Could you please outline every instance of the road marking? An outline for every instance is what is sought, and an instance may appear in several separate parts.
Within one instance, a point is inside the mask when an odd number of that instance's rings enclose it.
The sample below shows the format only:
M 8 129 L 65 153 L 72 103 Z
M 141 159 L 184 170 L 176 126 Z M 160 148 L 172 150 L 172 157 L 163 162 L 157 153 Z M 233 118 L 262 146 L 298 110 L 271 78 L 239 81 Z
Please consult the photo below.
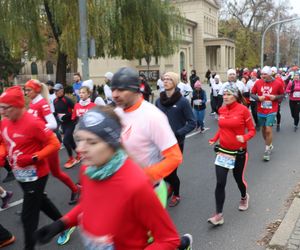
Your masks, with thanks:
M 0 212 L 1 212 L 8 209 L 23 203 L 23 199 L 21 199 L 14 202 L 10 203 L 9 203 L 8 207 L 4 209 L 0 208 Z
M 200 133 L 200 129 L 199 131 L 196 131 L 187 135 L 186 138 L 188 138 Z

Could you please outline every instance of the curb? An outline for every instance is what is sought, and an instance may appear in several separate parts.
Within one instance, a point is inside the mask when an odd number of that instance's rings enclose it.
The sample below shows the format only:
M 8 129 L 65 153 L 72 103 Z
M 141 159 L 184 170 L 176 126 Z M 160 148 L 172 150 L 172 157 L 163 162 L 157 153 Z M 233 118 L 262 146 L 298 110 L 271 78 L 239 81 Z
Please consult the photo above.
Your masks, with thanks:
M 268 249 L 276 249 L 278 250 L 283 249 L 287 249 L 289 241 L 292 235 L 297 222 L 300 215 L 300 202 L 299 193 L 294 199 L 288 211 L 279 227 L 276 231 L 271 240 L 267 248 Z

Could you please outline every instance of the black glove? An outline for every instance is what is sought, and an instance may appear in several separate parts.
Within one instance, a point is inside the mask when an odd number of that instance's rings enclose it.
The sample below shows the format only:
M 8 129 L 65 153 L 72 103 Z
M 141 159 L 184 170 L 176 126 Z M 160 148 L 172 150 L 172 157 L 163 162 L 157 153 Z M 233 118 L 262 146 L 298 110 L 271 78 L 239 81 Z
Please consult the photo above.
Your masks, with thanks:
M 41 244 L 45 244 L 49 242 L 55 236 L 65 230 L 65 225 L 62 220 L 58 220 L 54 222 L 41 228 L 34 233 L 34 236 L 37 242 L 38 242 Z

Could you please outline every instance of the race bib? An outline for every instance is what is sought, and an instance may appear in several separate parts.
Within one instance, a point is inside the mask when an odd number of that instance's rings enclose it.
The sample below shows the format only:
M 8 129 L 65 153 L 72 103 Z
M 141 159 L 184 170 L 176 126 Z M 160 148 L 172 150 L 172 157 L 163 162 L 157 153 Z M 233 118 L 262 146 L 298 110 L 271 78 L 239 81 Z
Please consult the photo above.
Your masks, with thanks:
M 201 105 L 202 104 L 202 100 L 198 99 L 196 100 L 194 100 L 193 103 L 195 105 Z
M 264 109 L 272 109 L 272 101 L 264 101 L 261 103 L 261 107 Z
M 235 166 L 235 161 L 236 157 L 232 155 L 224 154 L 226 153 L 218 152 L 215 161 L 215 165 L 216 165 L 229 169 L 233 169 Z
M 300 91 L 297 91 L 293 92 L 293 97 L 298 98 L 300 98 Z
M 14 175 L 17 180 L 21 182 L 29 182 L 36 181 L 38 178 L 36 168 L 33 166 L 28 166 L 23 168 L 17 167 L 16 166 L 13 170 Z
M 109 236 L 103 236 L 97 237 L 88 235 L 85 233 L 82 234 L 83 244 L 84 245 L 86 250 L 115 250 L 114 243 L 112 242 L 112 238 Z

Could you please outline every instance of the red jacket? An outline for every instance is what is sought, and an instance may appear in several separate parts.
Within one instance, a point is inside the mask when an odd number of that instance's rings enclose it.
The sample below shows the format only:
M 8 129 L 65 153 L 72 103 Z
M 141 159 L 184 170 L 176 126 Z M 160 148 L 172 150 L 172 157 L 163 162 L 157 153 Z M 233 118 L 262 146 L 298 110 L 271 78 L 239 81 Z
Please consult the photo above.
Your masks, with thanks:
M 210 141 L 216 142 L 218 139 L 220 142 L 220 147 L 231 150 L 247 149 L 247 141 L 251 139 L 255 134 L 255 129 L 252 118 L 250 112 L 247 107 L 237 102 L 231 103 L 233 104 L 222 106 L 219 110 L 219 129 L 215 135 Z M 244 143 L 239 142 L 236 138 L 237 135 L 243 135 L 244 139 Z

